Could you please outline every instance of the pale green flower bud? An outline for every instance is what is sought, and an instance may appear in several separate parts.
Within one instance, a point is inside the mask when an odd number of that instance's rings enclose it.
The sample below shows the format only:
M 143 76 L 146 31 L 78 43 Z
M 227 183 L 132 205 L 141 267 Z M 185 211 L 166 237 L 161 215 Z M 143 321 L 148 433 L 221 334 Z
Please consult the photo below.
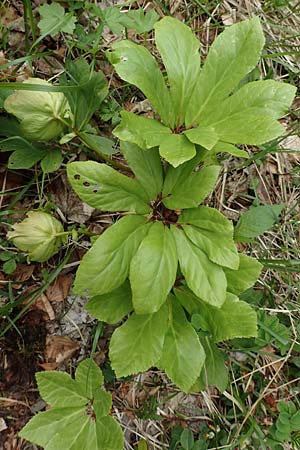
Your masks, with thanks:
M 4 108 L 19 119 L 24 136 L 30 140 L 36 140 L 47 141 L 52 139 L 61 134 L 65 127 L 60 118 L 68 117 L 70 109 L 66 98 L 63 93 L 58 92 L 54 92 L 23 90 L 18 90 L 7 97 L 4 103 Z M 29 78 L 23 83 L 34 84 L 39 84 L 47 86 L 52 86 L 47 81 L 37 78 Z
M 24 252 L 28 253 L 28 259 L 34 261 L 43 262 L 47 260 L 58 251 L 67 238 L 64 232 L 62 224 L 50 214 L 37 211 L 32 211 L 27 213 L 27 217 L 21 222 L 14 225 L 13 230 L 7 233 L 7 238 L 13 240 L 14 245 Z

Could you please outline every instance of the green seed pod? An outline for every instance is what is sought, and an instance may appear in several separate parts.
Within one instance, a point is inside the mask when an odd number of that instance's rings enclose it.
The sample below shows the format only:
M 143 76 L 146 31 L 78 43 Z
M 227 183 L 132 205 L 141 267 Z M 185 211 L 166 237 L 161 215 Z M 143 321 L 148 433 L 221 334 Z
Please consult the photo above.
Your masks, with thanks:
M 18 90 L 6 98 L 4 105 L 5 110 L 17 117 L 21 123 L 21 127 L 25 137 L 32 140 L 48 141 L 60 135 L 65 127 L 61 120 L 69 115 L 70 111 L 68 102 L 63 93 L 59 92 L 36 91 L 30 90 Z M 52 85 L 46 81 L 38 78 L 29 78 L 23 83 L 32 84 L 38 84 L 48 86 Z
M 27 212 L 27 217 L 21 222 L 14 225 L 13 230 L 7 233 L 7 238 L 12 240 L 15 246 L 21 250 L 28 253 L 28 260 L 42 262 L 46 261 L 58 251 L 67 238 L 66 235 L 61 235 L 64 231 L 61 223 L 51 215 L 43 212 L 35 211 Z

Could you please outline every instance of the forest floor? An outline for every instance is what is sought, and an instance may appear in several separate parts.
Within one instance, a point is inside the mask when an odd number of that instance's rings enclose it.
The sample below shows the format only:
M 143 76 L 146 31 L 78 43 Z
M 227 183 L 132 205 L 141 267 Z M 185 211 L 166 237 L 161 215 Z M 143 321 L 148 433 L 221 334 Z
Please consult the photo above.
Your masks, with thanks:
M 17 434 L 33 415 L 45 407 L 37 392 L 34 375 L 36 371 L 58 369 L 73 373 L 79 361 L 94 351 L 94 358 L 103 370 L 107 388 L 113 395 L 113 414 L 124 429 L 125 449 L 174 450 L 182 429 L 189 428 L 203 443 L 202 449 L 263 449 L 260 442 L 278 417 L 279 400 L 292 401 L 300 411 L 300 271 L 299 267 L 300 246 L 300 175 L 299 98 L 295 99 L 291 114 L 282 119 L 288 130 L 280 141 L 258 148 L 247 148 L 252 157 L 245 164 L 240 158 L 228 157 L 222 161 L 223 167 L 215 192 L 205 201 L 234 221 L 253 204 L 283 204 L 284 208 L 274 227 L 250 244 L 240 244 L 239 250 L 270 262 L 263 271 L 250 300 L 260 311 L 277 320 L 273 336 L 265 335 L 265 344 L 258 348 L 224 346 L 228 356 L 230 383 L 222 394 L 215 387 L 193 394 L 184 394 L 172 384 L 164 373 L 156 369 L 127 379 L 117 380 L 108 362 L 108 341 L 113 329 L 111 325 L 104 326 L 96 343 L 97 322 L 84 309 L 85 299 L 72 294 L 72 284 L 76 270 L 89 244 L 85 238 L 67 244 L 63 251 L 46 263 L 28 263 L 6 239 L 7 226 L 23 218 L 26 211 L 54 204 L 62 220 L 67 224 L 83 225 L 90 233 L 100 233 L 113 222 L 111 214 L 96 211 L 81 202 L 68 184 L 63 164 L 58 170 L 43 177 L 38 167 L 25 170 L 14 170 L 7 167 L 9 152 L 0 152 L 1 221 L 0 226 L 0 447 L 6 450 L 32 450 L 38 448 L 20 439 Z M 226 26 L 255 15 L 260 16 L 266 37 L 266 45 L 259 67 L 262 77 L 289 82 L 298 86 L 300 69 L 300 2 L 279 0 L 216 1 L 181 0 L 159 1 L 100 1 L 102 7 L 117 6 L 125 11 L 129 8 L 153 9 L 161 16 L 168 14 L 186 22 L 194 30 L 201 41 L 204 57 L 215 38 Z M 37 0 L 31 2 L 34 24 L 24 26 L 28 2 L 4 0 L 0 7 L 0 82 L 20 81 L 33 76 L 55 81 L 64 70 L 66 55 L 81 56 L 96 61 L 96 67 L 104 72 L 112 89 L 109 98 L 109 119 L 117 120 L 121 108 L 147 114 L 148 104 L 137 90 L 123 85 L 102 55 L 118 37 L 106 26 L 102 34 L 98 54 L 77 44 L 81 39 L 60 33 L 54 37 L 46 36 L 31 48 L 37 38 L 39 17 L 38 9 L 45 1 Z M 61 4 L 76 16 L 78 22 L 88 34 L 96 30 L 97 24 L 86 6 L 87 2 L 73 0 Z M 64 164 L 72 158 L 86 159 L 85 154 L 76 153 L 70 143 L 64 143 Z M 139 43 L 147 42 L 148 48 L 154 50 L 152 33 L 141 36 L 130 30 L 129 37 Z M 300 448 L 300 429 L 285 444 L 285 448 Z M 110 139 L 113 123 L 109 120 L 100 124 L 102 134 Z M 7 313 L 7 305 L 15 306 Z M 102 121 L 97 114 L 94 120 Z M 117 154 L 115 160 L 123 158 Z

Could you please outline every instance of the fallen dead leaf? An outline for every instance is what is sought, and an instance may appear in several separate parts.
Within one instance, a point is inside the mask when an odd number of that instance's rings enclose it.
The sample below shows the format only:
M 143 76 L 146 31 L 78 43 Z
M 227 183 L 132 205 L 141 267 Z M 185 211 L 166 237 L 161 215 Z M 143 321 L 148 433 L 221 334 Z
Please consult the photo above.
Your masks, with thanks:
M 72 357 L 72 355 L 81 347 L 77 341 L 72 340 L 66 336 L 62 336 L 54 335 L 46 337 L 46 346 L 45 355 L 46 363 L 51 364 L 51 367 L 56 368 L 62 363 L 68 359 Z M 56 367 L 53 365 L 56 364 Z
M 73 279 L 72 275 L 70 274 L 65 275 L 61 274 L 56 278 L 55 282 L 48 287 L 46 291 L 46 295 L 49 301 L 52 302 L 60 302 L 64 300 L 67 296 L 71 287 Z

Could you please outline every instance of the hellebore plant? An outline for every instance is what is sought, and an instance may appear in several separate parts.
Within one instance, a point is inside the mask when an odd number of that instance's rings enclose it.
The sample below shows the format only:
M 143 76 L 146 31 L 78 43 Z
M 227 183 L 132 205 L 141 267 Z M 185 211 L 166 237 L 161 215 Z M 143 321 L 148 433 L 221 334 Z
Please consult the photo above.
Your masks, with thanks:
M 127 315 L 131 314 L 127 321 L 113 333 L 110 346 L 110 359 L 117 376 L 125 376 L 146 370 L 153 365 L 163 368 L 171 379 L 184 391 L 188 391 L 200 376 L 205 364 L 205 352 L 199 336 L 190 322 L 189 315 L 201 315 L 200 329 L 206 333 L 205 346 L 230 338 L 256 336 L 256 314 L 248 305 L 238 299 L 237 294 L 250 287 L 257 279 L 261 266 L 255 259 L 238 254 L 233 238 L 233 225 L 218 210 L 205 206 L 198 206 L 214 188 L 219 172 L 219 165 L 198 167 L 207 152 L 199 149 L 194 158 L 176 169 L 169 165 L 165 174 L 157 149 L 145 152 L 133 144 L 123 143 L 122 149 L 128 163 L 136 178 L 132 179 L 103 164 L 90 161 L 84 162 L 74 162 L 68 165 L 68 176 L 71 184 L 78 196 L 92 207 L 111 212 L 119 212 L 122 217 L 99 237 L 84 257 L 77 272 L 74 289 L 76 293 L 87 296 L 94 296 L 87 305 L 87 310 L 100 320 L 110 323 L 117 323 Z
M 138 87 L 149 100 L 160 120 L 138 116 L 130 112 L 123 111 L 121 123 L 114 129 L 114 134 L 122 140 L 137 144 L 143 149 L 147 149 L 158 146 L 161 157 L 175 167 L 193 158 L 196 154 L 196 146 L 200 145 L 213 153 L 226 152 L 239 156 L 248 156 L 232 144 L 246 144 L 257 145 L 271 140 L 282 134 L 285 128 L 276 121 L 288 110 L 295 94 L 295 86 L 270 80 L 246 83 L 248 74 L 257 64 L 265 42 L 259 19 L 255 18 L 235 24 L 221 33 L 213 43 L 202 67 L 200 63 L 199 42 L 190 28 L 174 18 L 166 17 L 155 24 L 155 41 L 167 73 L 167 83 L 156 61 L 146 48 L 128 40 L 124 40 L 113 45 L 113 51 L 107 54 L 117 73 L 124 80 Z

